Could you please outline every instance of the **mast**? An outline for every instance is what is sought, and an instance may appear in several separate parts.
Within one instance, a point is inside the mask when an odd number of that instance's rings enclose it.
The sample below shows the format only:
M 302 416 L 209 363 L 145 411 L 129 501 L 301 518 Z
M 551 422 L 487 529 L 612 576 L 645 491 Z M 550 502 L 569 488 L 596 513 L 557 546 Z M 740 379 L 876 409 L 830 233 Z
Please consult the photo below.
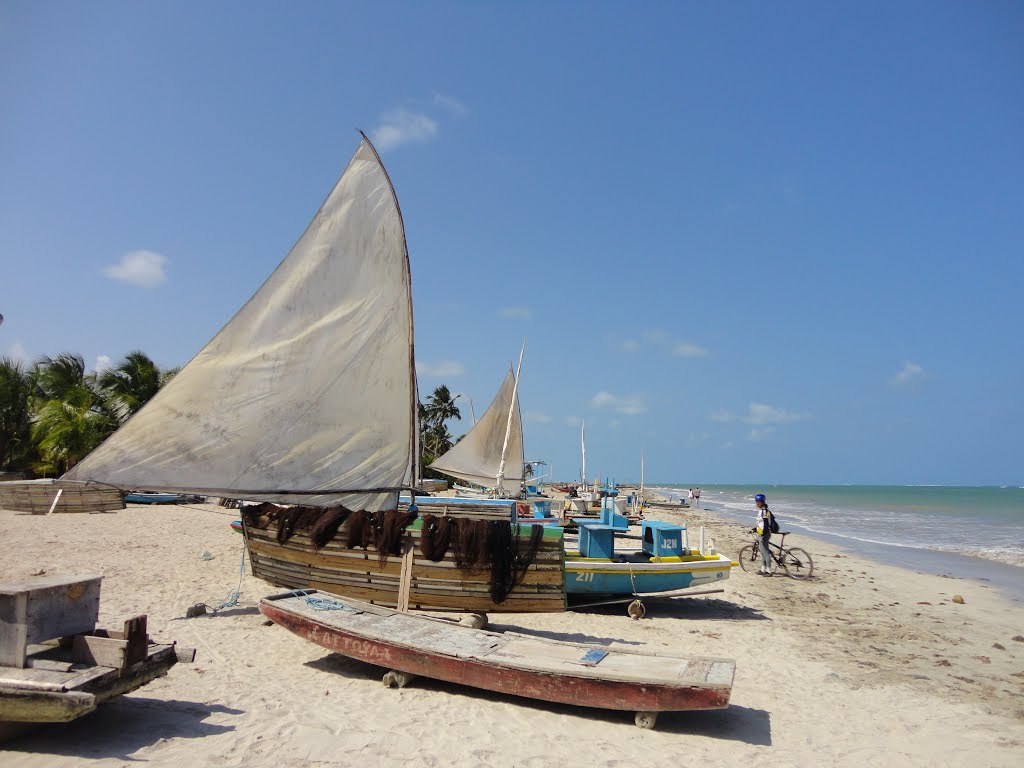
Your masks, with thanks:
M 360 135 L 372 152 L 389 187 L 397 213 L 405 259 L 407 287 L 407 300 L 409 331 L 409 363 L 410 387 L 413 394 L 410 406 L 410 426 L 411 424 L 409 481 L 415 489 L 420 486 L 421 476 L 419 436 L 420 438 L 418 382 L 415 366 L 414 337 L 414 321 L 412 301 L 411 268 L 403 215 L 394 186 L 377 150 L 370 139 L 363 131 L 359 130 Z
M 496 492 L 501 493 L 502 491 L 505 471 L 506 457 L 513 417 L 517 400 L 517 391 L 520 372 L 525 351 L 525 339 L 524 339 L 514 382 L 512 396 L 507 419 L 506 428 L 502 450 L 501 457 L 496 479 Z
M 582 483 L 585 487 L 587 485 L 586 464 L 585 439 L 585 420 L 583 420 L 581 424 L 581 438 L 582 460 Z
M 642 449 L 641 454 L 641 474 L 640 493 L 642 497 L 644 489 L 644 453 Z

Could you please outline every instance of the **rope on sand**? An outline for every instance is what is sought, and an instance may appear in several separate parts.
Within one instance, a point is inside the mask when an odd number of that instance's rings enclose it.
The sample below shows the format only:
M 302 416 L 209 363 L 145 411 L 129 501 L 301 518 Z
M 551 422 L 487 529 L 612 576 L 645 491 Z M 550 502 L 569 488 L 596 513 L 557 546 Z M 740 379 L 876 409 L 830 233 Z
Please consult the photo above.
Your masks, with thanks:
M 244 573 L 245 562 L 246 558 L 246 548 L 245 543 L 243 540 L 238 583 L 237 588 L 232 591 L 223 602 L 216 606 L 211 606 L 205 603 L 197 603 L 187 609 L 186 618 L 190 618 L 208 613 L 217 613 L 218 611 L 238 605 L 241 595 L 241 584 Z

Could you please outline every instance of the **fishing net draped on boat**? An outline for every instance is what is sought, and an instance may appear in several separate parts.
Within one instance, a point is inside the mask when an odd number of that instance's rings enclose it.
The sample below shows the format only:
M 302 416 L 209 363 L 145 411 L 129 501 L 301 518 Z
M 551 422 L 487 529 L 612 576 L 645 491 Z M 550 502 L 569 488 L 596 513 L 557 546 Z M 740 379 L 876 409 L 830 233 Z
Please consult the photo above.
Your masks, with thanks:
M 424 514 L 419 544 L 420 553 L 431 562 L 441 562 L 449 553 L 457 567 L 472 573 L 489 572 L 490 598 L 500 605 L 523 579 L 535 560 L 543 539 L 544 526 L 513 524 L 506 520 L 485 520 Z M 368 549 L 374 546 L 382 565 L 391 556 L 401 556 L 405 531 L 417 517 L 417 513 L 399 510 L 375 512 L 348 509 L 342 506 L 325 508 L 302 506 L 283 507 L 270 503 L 245 506 L 242 512 L 246 526 L 256 529 L 266 529 L 275 523 L 277 543 L 286 544 L 299 530 L 305 530 L 314 548 L 319 551 L 330 542 L 340 538 L 348 549 Z

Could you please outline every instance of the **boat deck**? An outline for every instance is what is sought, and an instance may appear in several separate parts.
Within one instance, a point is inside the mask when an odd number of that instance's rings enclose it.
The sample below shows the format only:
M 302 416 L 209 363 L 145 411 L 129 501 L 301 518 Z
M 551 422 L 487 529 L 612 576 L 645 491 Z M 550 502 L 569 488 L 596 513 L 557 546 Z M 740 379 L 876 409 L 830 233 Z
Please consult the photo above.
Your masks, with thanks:
M 471 628 L 439 619 L 400 612 L 352 600 L 334 600 L 315 592 L 283 594 L 261 600 L 260 611 L 274 622 L 330 650 L 393 670 L 541 700 L 598 708 L 652 712 L 727 708 L 735 670 L 734 660 L 688 656 L 561 641 L 511 632 L 500 633 Z

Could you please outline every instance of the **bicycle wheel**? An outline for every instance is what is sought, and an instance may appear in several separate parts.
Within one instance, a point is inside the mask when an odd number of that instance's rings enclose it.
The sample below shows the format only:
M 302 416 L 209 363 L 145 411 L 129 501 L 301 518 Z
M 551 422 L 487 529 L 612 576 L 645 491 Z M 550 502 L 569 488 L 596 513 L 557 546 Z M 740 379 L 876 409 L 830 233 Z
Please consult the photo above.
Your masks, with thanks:
M 782 559 L 782 565 L 788 576 L 795 579 L 802 580 L 811 576 L 813 571 L 813 563 L 809 554 L 801 548 L 797 547 L 792 547 L 785 550 Z
M 761 560 L 759 551 L 756 546 L 749 544 L 741 548 L 738 555 L 738 561 L 743 571 L 748 572 L 754 572 L 759 569 Z

